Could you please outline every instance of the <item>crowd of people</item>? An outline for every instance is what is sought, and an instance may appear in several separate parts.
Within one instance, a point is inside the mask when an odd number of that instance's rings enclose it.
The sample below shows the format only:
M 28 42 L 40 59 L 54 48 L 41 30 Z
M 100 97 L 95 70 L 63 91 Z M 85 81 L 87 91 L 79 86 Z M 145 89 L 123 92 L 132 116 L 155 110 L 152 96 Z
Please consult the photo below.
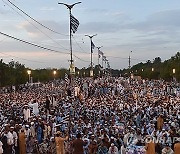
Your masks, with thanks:
M 180 154 L 180 83 L 174 82 L 166 82 L 162 80 L 138 80 L 120 77 L 118 78 L 110 77 L 104 78 L 76 78 L 69 80 L 55 80 L 51 82 L 20 86 L 14 90 L 1 89 L 0 98 L 0 154 L 90 154 L 176 154 Z

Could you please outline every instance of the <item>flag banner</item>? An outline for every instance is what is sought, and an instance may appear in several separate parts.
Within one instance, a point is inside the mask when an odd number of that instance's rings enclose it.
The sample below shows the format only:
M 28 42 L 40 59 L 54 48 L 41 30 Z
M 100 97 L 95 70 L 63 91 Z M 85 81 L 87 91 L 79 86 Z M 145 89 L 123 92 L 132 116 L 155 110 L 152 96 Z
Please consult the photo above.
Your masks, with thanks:
M 95 47 L 95 43 L 94 45 L 93 41 L 91 41 L 92 49 L 96 48 Z M 92 52 L 93 54 L 93 51 Z
M 70 16 L 70 20 L 71 24 L 70 22 L 71 26 L 71 29 L 74 34 L 77 30 L 79 25 L 79 21 L 71 14 Z
M 104 56 L 102 57 L 103 61 L 106 61 L 106 56 Z
M 110 68 L 110 65 L 108 61 L 107 63 L 107 67 Z
M 100 55 L 104 55 L 104 53 L 102 51 L 98 50 L 98 54 Z

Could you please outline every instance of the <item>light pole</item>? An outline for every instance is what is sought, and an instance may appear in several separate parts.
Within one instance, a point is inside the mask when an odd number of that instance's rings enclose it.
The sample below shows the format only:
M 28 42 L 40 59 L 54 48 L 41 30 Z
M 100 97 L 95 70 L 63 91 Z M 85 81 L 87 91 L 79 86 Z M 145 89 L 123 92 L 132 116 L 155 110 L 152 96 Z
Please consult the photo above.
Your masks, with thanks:
M 27 70 L 28 77 L 29 79 L 29 84 L 30 82 L 31 78 L 30 80 L 31 76 L 31 70 Z
M 131 60 L 130 53 L 132 53 L 132 51 L 130 51 L 128 60 L 129 62 L 129 70 L 131 67 Z
M 70 19 L 69 17 L 70 23 L 69 31 L 70 35 L 70 59 L 71 57 L 70 62 L 70 74 L 75 74 L 74 70 L 72 52 L 72 29 L 71 16 L 72 16 L 71 11 L 73 7 L 77 4 L 80 4 L 82 2 L 77 2 L 71 5 L 64 3 L 57 3 L 60 4 L 64 5 L 68 8 L 66 9 L 69 9 Z
M 91 45 L 90 43 L 91 47 L 90 51 L 91 55 L 91 66 L 90 75 L 92 78 L 93 74 L 93 65 L 92 58 L 93 48 L 95 47 L 93 43 L 92 38 L 95 36 L 97 36 L 97 34 L 93 35 L 84 35 L 90 38 L 90 41 Z
M 96 47 L 98 50 L 98 67 L 99 65 L 99 56 L 101 51 L 99 50 L 104 46 L 99 46 L 101 47 Z
M 96 47 L 98 50 L 98 69 L 100 70 L 99 64 L 100 66 L 99 62 L 99 58 L 101 58 L 99 56 L 101 51 L 99 50 L 104 46 L 99 46 L 101 47 Z

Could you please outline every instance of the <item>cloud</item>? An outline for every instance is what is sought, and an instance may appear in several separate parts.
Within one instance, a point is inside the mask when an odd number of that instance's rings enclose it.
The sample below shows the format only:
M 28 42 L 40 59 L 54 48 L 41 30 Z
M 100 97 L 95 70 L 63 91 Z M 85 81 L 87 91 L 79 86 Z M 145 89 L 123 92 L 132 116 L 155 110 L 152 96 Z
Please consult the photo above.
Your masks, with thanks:
M 39 25 L 38 24 L 31 21 L 30 23 L 26 21 L 18 25 L 19 30 L 20 29 L 24 29 L 27 33 L 30 38 L 35 39 L 40 39 L 38 38 L 44 39 L 49 37 L 56 34 L 51 31 Z M 63 38 L 65 38 L 68 36 L 63 36 L 68 34 L 68 24 L 60 23 L 53 21 L 49 21 L 50 20 L 46 21 L 38 21 L 47 27 L 59 33 L 61 33 Z M 56 39 L 57 36 L 52 37 L 55 39 Z
M 118 24 L 116 24 L 109 22 L 104 22 L 106 21 L 102 22 L 100 21 L 98 22 L 90 22 L 80 25 L 80 27 L 79 31 L 82 33 L 108 33 L 117 32 L 115 31 L 119 30 L 119 28 Z
M 160 31 L 173 30 L 170 28 L 175 28 L 179 29 L 180 23 L 180 10 L 167 10 L 165 11 L 157 12 L 149 16 L 145 21 L 133 23 L 132 23 L 122 26 L 126 29 L 132 29 L 144 32 Z
M 44 7 L 40 8 L 40 11 L 54 11 L 56 9 L 53 7 Z

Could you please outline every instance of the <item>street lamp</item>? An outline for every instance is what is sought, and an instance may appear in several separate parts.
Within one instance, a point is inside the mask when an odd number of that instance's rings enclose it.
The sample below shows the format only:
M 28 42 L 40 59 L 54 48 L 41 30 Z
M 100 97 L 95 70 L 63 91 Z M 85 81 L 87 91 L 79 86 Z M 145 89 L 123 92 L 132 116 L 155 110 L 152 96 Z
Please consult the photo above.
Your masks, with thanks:
M 30 82 L 31 70 L 27 70 L 27 72 L 29 79 L 29 84 Z
M 71 5 L 64 3 L 57 3 L 60 4 L 64 5 L 68 8 L 66 9 L 69 9 L 70 19 L 69 17 L 70 21 L 70 27 L 69 32 L 70 30 L 69 34 L 70 32 L 70 57 L 71 55 L 70 64 L 70 74 L 75 74 L 75 72 L 73 71 L 75 71 L 73 63 L 72 50 L 72 27 L 71 18 L 72 16 L 71 11 L 74 6 L 81 3 L 82 2 L 77 2 Z
M 174 70 L 173 68 L 173 74 L 177 73 L 176 72 L 175 68 Z
M 152 72 L 154 72 L 154 68 L 152 68 Z
M 84 35 L 88 37 L 89 37 L 91 42 L 90 41 L 91 45 L 90 43 L 91 47 L 91 52 L 90 50 L 91 56 L 91 66 L 90 75 L 92 78 L 93 74 L 93 68 L 92 55 L 94 47 L 95 47 L 93 42 L 92 39 L 94 36 L 97 36 L 97 34 L 93 35 Z
M 55 70 L 53 71 L 54 79 L 55 81 L 55 75 L 56 77 L 57 71 Z
M 142 69 L 142 73 L 144 70 L 145 69 Z
M 175 75 L 176 71 L 174 67 L 173 72 L 173 81 L 176 81 Z

